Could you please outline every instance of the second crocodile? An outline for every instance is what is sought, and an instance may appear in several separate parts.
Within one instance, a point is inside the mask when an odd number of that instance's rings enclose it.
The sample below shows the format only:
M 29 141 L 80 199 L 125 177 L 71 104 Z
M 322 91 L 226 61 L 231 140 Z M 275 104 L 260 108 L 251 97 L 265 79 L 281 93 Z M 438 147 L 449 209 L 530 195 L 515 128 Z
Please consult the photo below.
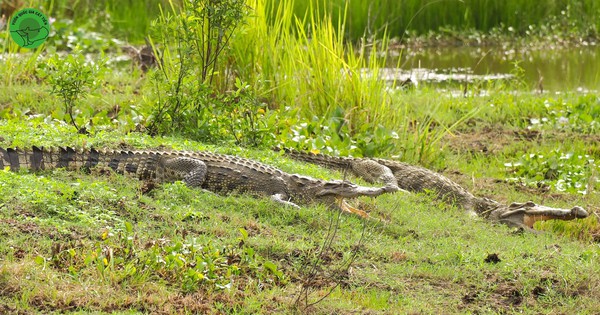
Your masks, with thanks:
M 522 203 L 515 202 L 505 205 L 488 198 L 475 196 L 464 188 L 446 177 L 425 168 L 401 162 L 375 158 L 362 158 L 340 157 L 286 150 L 286 154 L 294 159 L 311 163 L 334 169 L 351 171 L 354 175 L 372 183 L 384 183 L 389 191 L 404 190 L 415 192 L 433 191 L 441 199 L 452 202 L 470 212 L 488 219 L 506 224 L 531 229 L 536 221 L 556 219 L 561 220 L 569 220 L 588 217 L 588 213 L 581 206 L 576 206 L 570 209 L 554 208 L 536 204 L 530 201 Z

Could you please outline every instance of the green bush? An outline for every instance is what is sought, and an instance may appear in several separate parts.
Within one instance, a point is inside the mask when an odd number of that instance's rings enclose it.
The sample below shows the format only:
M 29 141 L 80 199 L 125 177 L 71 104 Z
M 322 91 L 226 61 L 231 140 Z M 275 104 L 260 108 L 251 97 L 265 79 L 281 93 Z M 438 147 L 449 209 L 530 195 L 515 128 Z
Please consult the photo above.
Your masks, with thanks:
M 101 76 L 104 70 L 105 61 L 101 59 L 95 61 L 86 61 L 85 55 L 75 52 L 64 56 L 55 53 L 45 64 L 40 64 L 38 70 L 38 74 L 46 80 L 51 87 L 51 92 L 60 98 L 64 107 L 64 115 L 67 116 L 71 123 L 78 131 L 83 132 L 86 128 L 81 124 L 85 124 L 85 117 L 77 117 L 75 110 L 76 108 L 76 103 L 84 99 L 100 85 Z
M 243 146 L 265 146 L 272 143 L 274 123 L 268 118 L 269 114 L 265 105 L 260 103 L 248 86 L 237 78 L 234 82 L 227 74 L 229 70 L 226 65 L 220 63 L 220 58 L 228 47 L 229 39 L 247 11 L 244 1 L 217 1 L 195 0 L 183 2 L 180 8 L 171 3 L 170 12 L 165 12 L 152 24 L 155 31 L 152 37 L 157 46 L 162 47 L 162 61 L 159 69 L 150 75 L 150 80 L 153 87 L 152 112 L 148 120 L 148 130 L 153 134 L 177 133 L 199 140 L 212 143 L 224 141 L 230 141 Z

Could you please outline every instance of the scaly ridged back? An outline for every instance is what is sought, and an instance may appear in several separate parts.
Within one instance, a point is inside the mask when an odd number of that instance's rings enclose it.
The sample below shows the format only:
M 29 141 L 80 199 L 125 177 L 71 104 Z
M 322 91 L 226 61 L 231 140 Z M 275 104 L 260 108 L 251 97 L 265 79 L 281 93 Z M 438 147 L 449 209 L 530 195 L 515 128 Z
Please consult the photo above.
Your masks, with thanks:
M 292 159 L 317 165 L 336 170 L 347 170 L 351 169 L 352 162 L 356 159 L 345 157 L 338 157 L 321 154 L 307 153 L 294 150 L 290 149 L 284 149 L 286 155 L 292 158 Z
M 208 166 L 206 186 L 214 186 L 214 190 L 227 190 L 232 187 L 222 187 L 229 179 L 236 178 L 248 185 L 257 185 L 266 184 L 273 178 L 286 177 L 291 176 L 274 167 L 255 161 L 239 157 L 207 152 L 173 151 L 139 150 L 114 150 L 106 149 L 102 150 L 90 149 L 56 148 L 34 148 L 27 150 L 16 148 L 0 149 L 0 167 L 16 171 L 23 168 L 33 171 L 62 168 L 73 170 L 88 170 L 95 167 L 109 168 L 118 173 L 132 175 L 140 179 L 154 179 L 160 182 L 165 181 L 183 180 L 178 173 L 175 177 L 161 169 L 165 160 L 177 157 L 199 159 Z M 307 184 L 311 182 L 320 183 L 320 180 L 307 178 L 301 180 Z
M 369 174 L 364 174 L 365 169 L 353 167 L 354 164 L 366 160 L 374 161 L 390 169 L 396 178 L 398 186 L 402 189 L 413 192 L 433 191 L 440 198 L 447 201 L 454 202 L 466 209 L 475 211 L 481 213 L 487 213 L 490 209 L 494 209 L 499 205 L 496 201 L 485 198 L 476 197 L 457 183 L 444 176 L 422 167 L 411 165 L 406 163 L 376 158 L 364 158 L 366 159 L 343 157 L 337 157 L 320 154 L 314 154 L 285 149 L 286 155 L 296 160 L 307 162 L 333 169 L 347 169 L 352 171 L 357 176 L 365 179 L 371 181 Z
M 17 148 L 0 148 L 0 167 L 4 168 L 9 167 L 11 171 L 16 171 L 20 169 L 26 169 L 34 171 L 63 168 L 72 170 L 77 169 L 89 170 L 95 167 L 99 167 L 110 168 L 118 173 L 134 175 L 141 179 L 150 179 L 156 177 L 156 167 L 160 154 L 153 152 L 144 152 L 113 150 L 98 150 L 94 149 L 86 150 L 81 149 L 77 150 L 72 148 L 42 148 L 34 147 L 29 150 L 25 150 Z

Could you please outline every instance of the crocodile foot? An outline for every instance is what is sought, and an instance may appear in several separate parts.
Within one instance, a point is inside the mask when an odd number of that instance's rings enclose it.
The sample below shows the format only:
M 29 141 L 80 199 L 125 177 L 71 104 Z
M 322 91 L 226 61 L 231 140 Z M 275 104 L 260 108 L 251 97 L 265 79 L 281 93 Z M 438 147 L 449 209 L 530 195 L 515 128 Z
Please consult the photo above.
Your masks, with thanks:
M 344 212 L 354 214 L 359 216 L 363 218 L 368 218 L 370 217 L 368 213 L 362 210 L 353 207 L 349 204 L 348 204 L 346 200 L 342 198 L 338 198 L 337 200 L 337 204 L 340 209 Z

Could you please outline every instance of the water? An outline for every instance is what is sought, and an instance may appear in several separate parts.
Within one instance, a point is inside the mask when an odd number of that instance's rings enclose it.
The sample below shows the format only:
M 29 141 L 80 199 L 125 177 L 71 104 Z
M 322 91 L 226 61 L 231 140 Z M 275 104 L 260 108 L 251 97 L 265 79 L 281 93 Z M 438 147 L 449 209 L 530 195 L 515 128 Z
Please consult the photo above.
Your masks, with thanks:
M 533 89 L 539 91 L 600 91 L 600 46 L 554 49 L 516 49 L 504 50 L 499 47 L 457 47 L 429 48 L 418 50 L 405 49 L 396 58 L 389 58 L 389 67 L 381 75 L 386 79 L 397 79 L 403 81 L 410 77 L 414 81 L 423 83 L 428 82 L 436 84 L 461 84 L 466 81 L 483 80 L 501 80 L 514 79 L 517 72 L 516 64 L 524 71 L 519 76 Z M 399 63 L 400 67 L 396 68 Z

